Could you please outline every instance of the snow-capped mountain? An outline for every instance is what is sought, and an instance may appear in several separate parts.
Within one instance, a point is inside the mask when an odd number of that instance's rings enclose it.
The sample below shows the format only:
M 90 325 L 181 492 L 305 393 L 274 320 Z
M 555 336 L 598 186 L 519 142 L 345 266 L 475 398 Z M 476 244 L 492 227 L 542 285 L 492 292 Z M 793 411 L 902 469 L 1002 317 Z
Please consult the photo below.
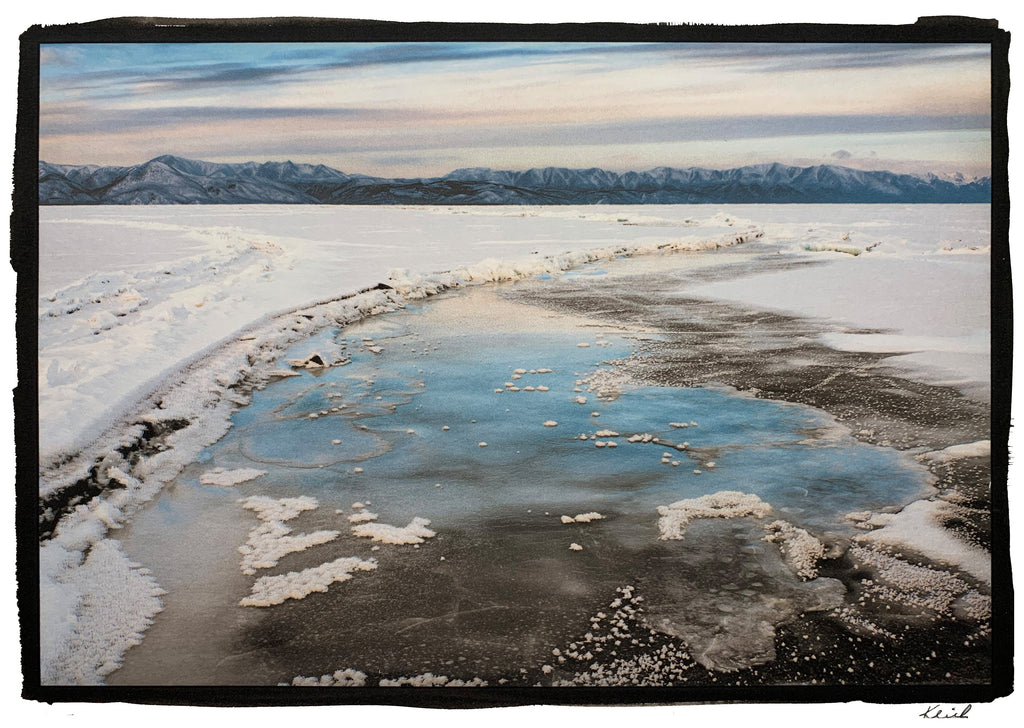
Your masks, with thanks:
M 929 203 L 990 202 L 991 182 L 989 178 L 966 180 L 961 176 L 925 178 L 885 171 L 866 171 L 825 164 L 803 168 L 774 163 L 723 170 L 660 167 L 647 171 L 618 173 L 596 168 L 581 170 L 552 167 L 515 171 L 474 168 L 458 169 L 442 177 L 399 179 L 347 174 L 326 166 L 280 162 L 221 164 L 165 155 L 139 165 L 124 167 L 72 166 L 39 162 L 39 203 L 49 205 L 100 204 L 548 204 L 805 203 Z

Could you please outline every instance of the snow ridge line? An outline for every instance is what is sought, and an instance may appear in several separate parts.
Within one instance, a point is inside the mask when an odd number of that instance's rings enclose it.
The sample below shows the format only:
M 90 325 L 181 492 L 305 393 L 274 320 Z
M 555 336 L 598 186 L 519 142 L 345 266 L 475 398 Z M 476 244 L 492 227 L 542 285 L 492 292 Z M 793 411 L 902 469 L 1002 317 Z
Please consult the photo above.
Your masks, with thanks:
M 85 579 L 82 569 L 93 553 L 119 552 L 119 543 L 106 535 L 121 526 L 204 449 L 221 438 L 231 426 L 231 414 L 250 401 L 253 390 L 266 386 L 279 355 L 289 346 L 329 326 L 344 326 L 374 315 L 402 309 L 406 301 L 426 298 L 463 286 L 516 280 L 544 274 L 556 274 L 602 259 L 681 251 L 709 250 L 748 242 L 764 234 L 753 226 L 745 232 L 702 242 L 614 246 L 511 261 L 490 260 L 440 273 L 417 275 L 405 270 L 391 271 L 387 284 L 265 316 L 174 367 L 163 379 L 163 385 L 143 398 L 91 445 L 39 471 L 41 551 L 48 555 L 39 565 L 51 633 L 41 652 L 41 675 L 62 684 L 102 684 L 104 676 L 118 667 L 125 651 L 138 641 L 162 606 L 160 586 L 144 567 L 124 559 L 108 559 L 103 579 Z M 78 661 L 73 675 L 59 667 L 75 656 Z M 124 593 L 124 583 L 140 584 L 132 591 Z

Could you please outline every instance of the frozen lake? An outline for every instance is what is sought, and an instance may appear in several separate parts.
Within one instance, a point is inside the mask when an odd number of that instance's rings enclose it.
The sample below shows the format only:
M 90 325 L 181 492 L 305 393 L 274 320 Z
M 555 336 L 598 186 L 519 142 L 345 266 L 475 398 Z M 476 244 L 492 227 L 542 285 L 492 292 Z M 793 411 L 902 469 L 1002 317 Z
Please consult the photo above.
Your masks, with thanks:
M 154 627 L 111 682 L 272 683 L 349 667 L 377 675 L 443 674 L 462 679 L 522 683 L 522 668 L 531 675 L 622 587 L 635 585 L 663 597 L 656 607 L 673 617 L 694 643 L 720 641 L 709 664 L 757 665 L 762 655 L 736 616 L 771 611 L 779 618 L 812 605 L 828 579 L 802 585 L 765 546 L 763 528 L 692 526 L 702 546 L 671 572 L 710 600 L 672 594 L 659 567 L 675 550 L 660 545 L 658 507 L 723 491 L 751 492 L 773 507 L 772 517 L 817 531 L 853 531 L 846 513 L 904 504 L 928 492 L 928 472 L 905 454 L 860 443 L 822 411 L 708 388 L 653 387 L 630 380 L 638 332 L 516 303 L 489 287 L 462 292 L 320 335 L 286 353 L 286 358 L 321 357 L 350 362 L 273 382 L 233 417 L 233 427 L 127 528 L 123 538 L 128 557 L 147 565 L 170 593 Z M 315 594 L 264 608 L 241 605 L 258 575 L 240 578 L 238 550 L 246 529 L 260 524 L 239 500 L 257 496 L 276 499 L 314 497 L 317 507 L 288 523 L 297 532 L 341 531 L 336 539 L 284 557 L 276 568 L 255 574 L 283 574 L 352 556 L 377 562 L 377 568 Z M 434 535 L 416 544 L 379 545 L 354 533 L 350 519 L 366 513 L 399 527 L 424 517 Z M 256 469 L 266 474 L 233 487 L 203 484 L 200 478 L 218 468 L 228 472 Z M 216 626 L 221 648 L 189 649 L 197 613 Z M 601 518 L 565 523 L 562 517 L 596 513 Z M 191 530 L 200 524 L 205 535 L 198 550 Z M 245 656 L 254 650 L 260 655 L 257 666 Z M 571 677 L 564 666 L 552 674 Z
M 472 684 L 628 684 L 712 680 L 715 674 L 775 664 L 777 631 L 804 614 L 838 615 L 855 601 L 846 552 L 864 521 L 933 494 L 936 477 L 914 454 L 983 438 L 988 386 L 988 206 L 786 206 L 544 207 L 538 208 L 45 208 L 41 211 L 40 388 L 42 493 L 56 492 L 97 458 L 120 484 L 160 482 L 153 500 L 129 517 L 95 507 L 58 526 L 56 544 L 73 554 L 116 522 L 110 535 L 130 571 L 163 588 L 162 608 L 138 646 L 108 639 L 125 664 L 105 677 L 112 684 L 274 684 L 334 673 L 340 680 L 453 679 Z M 337 301 L 381 283 L 385 313 L 305 331 Z M 130 416 L 151 424 L 141 465 L 120 460 L 117 422 L 151 391 L 157 408 Z M 54 613 L 106 584 L 83 585 L 53 572 Z M 261 356 L 277 374 L 250 394 L 231 367 L 260 367 Z M 157 425 L 200 429 L 181 449 L 197 455 L 181 462 Z M 843 622 L 853 635 L 889 634 L 855 609 Z M 977 594 L 959 575 L 942 583 L 952 599 Z M 201 423 L 231 414 L 226 435 L 205 435 Z M 159 394 L 172 382 L 183 391 L 165 416 Z M 58 629 L 44 663 L 56 664 L 65 635 Z M 47 463 L 80 449 L 81 458 L 47 472 Z M 757 680 L 807 680 L 775 669 Z M 826 395 L 830 386 L 852 393 L 852 405 Z M 435 297 L 427 294 L 452 282 L 472 285 Z M 292 367 L 315 354 L 331 367 Z M 667 649 L 671 673 L 649 667 Z M 89 444 L 110 425 L 114 444 Z M 67 569 L 55 545 L 44 561 Z

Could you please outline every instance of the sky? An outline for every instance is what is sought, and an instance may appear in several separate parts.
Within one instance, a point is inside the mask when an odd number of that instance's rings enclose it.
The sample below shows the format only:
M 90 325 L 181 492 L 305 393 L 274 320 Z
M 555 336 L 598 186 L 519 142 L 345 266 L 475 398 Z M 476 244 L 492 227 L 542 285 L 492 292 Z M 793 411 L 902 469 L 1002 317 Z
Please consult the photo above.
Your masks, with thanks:
M 59 164 L 131 165 L 165 154 L 221 162 L 284 160 L 326 164 L 344 172 L 391 176 L 433 176 L 463 167 L 518 169 L 549 166 L 640 171 L 658 166 L 727 168 L 775 161 L 803 166 L 822 163 L 914 173 L 989 175 L 989 48 L 978 44 L 831 44 L 491 43 L 49 44 L 40 51 L 40 159 Z

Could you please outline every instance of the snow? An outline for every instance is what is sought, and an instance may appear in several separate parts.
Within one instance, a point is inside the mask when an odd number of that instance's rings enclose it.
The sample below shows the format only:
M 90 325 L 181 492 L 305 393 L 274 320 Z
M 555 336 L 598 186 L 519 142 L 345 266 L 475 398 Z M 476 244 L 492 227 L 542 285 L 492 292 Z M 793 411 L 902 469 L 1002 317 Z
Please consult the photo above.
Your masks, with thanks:
M 296 572 L 290 572 L 286 574 L 260 577 L 253 586 L 250 595 L 240 600 L 239 605 L 246 606 L 266 607 L 280 604 L 289 599 L 302 599 L 314 592 L 326 592 L 331 584 L 351 580 L 353 572 L 374 570 L 378 567 L 375 560 L 364 560 L 357 557 L 343 557 L 333 561 Z
M 933 463 L 947 463 L 959 459 L 975 457 L 989 457 L 991 453 L 991 440 L 982 440 L 977 442 L 953 445 L 938 451 L 933 451 L 921 454 L 920 459 Z
M 353 526 L 351 530 L 358 537 L 370 538 L 376 542 L 398 545 L 418 544 L 423 543 L 425 539 L 434 537 L 436 533 L 428 528 L 430 520 L 420 517 L 415 517 L 409 524 L 403 527 L 379 523 L 366 523 Z
M 100 685 L 105 676 L 120 666 L 123 653 L 130 647 L 141 642 L 143 633 L 161 608 L 160 596 L 165 593 L 147 572 L 129 561 L 116 540 L 102 539 L 93 544 L 84 560 L 78 564 L 82 552 L 68 550 L 53 540 L 40 548 L 40 682 L 45 685 Z M 86 603 L 89 609 L 80 609 Z
M 818 574 L 817 563 L 825 554 L 824 545 L 814 536 L 804 529 L 796 527 L 789 523 L 779 520 L 766 525 L 765 529 L 768 533 L 764 540 L 778 544 L 787 561 L 802 579 L 808 580 L 816 578 Z
M 266 471 L 253 468 L 243 468 L 232 470 L 225 470 L 220 468 L 216 468 L 200 475 L 200 483 L 207 485 L 215 485 L 229 487 L 237 484 L 255 479 L 265 474 Z
M 452 679 L 444 675 L 438 675 L 429 672 L 410 677 L 388 678 L 381 678 L 378 684 L 381 687 L 400 687 L 404 686 L 419 687 L 482 687 L 487 686 L 487 682 L 479 678 L 474 678 L 470 680 Z
M 244 508 L 255 511 L 261 523 L 250 531 L 246 543 L 237 549 L 242 556 L 241 571 L 245 574 L 255 574 L 257 569 L 273 568 L 286 554 L 304 551 L 311 547 L 332 541 L 340 535 L 339 531 L 323 530 L 291 537 L 292 529 L 284 525 L 283 521 L 290 520 L 298 516 L 301 512 L 316 509 L 316 500 L 308 497 L 275 500 L 264 496 L 255 496 L 241 501 Z
M 756 494 L 748 494 L 735 491 L 720 491 L 715 493 L 675 502 L 667 506 L 658 506 L 660 538 L 664 540 L 682 540 L 687 526 L 692 520 L 703 518 L 735 518 L 749 516 L 764 518 L 771 510 L 771 506 L 763 502 Z
M 985 584 L 991 584 L 991 557 L 988 552 L 958 539 L 949 531 L 941 526 L 938 519 L 947 504 L 938 500 L 919 500 L 908 505 L 898 513 L 892 514 L 882 513 L 874 515 L 864 523 L 876 529 L 857 537 L 858 542 L 884 546 L 909 548 L 936 562 L 956 566 Z
M 974 618 L 986 619 L 990 616 L 991 600 L 975 591 L 963 580 L 947 572 L 915 564 L 875 549 L 858 546 L 852 546 L 848 554 L 857 564 L 871 567 L 874 577 L 866 585 L 869 592 L 886 600 L 902 602 L 940 612 L 949 611 L 960 600 L 959 607 Z
M 290 684 L 294 686 L 333 687 L 361 687 L 366 685 L 367 675 L 361 671 L 347 668 L 342 670 L 338 670 L 331 674 L 324 674 L 318 678 L 314 677 L 296 676 Z
M 293 519 L 303 512 L 315 510 L 318 506 L 317 500 L 308 496 L 303 496 L 292 498 L 275 499 L 267 496 L 253 496 L 239 501 L 244 508 L 254 511 L 259 519 L 266 521 L 285 521 Z

